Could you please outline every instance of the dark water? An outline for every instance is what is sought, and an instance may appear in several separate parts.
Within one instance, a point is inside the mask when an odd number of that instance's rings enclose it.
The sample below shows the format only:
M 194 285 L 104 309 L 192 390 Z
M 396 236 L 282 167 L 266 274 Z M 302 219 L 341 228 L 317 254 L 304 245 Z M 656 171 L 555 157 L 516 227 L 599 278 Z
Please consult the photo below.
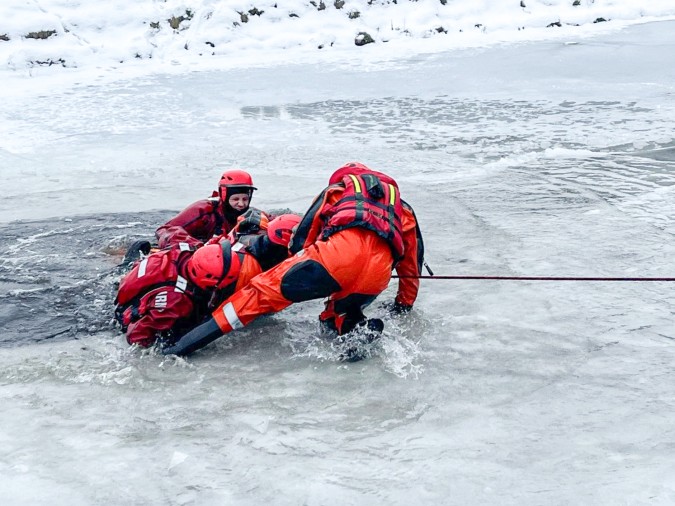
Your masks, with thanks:
M 109 214 L 49 219 L 37 221 L 20 221 L 0 225 L 0 346 L 5 347 L 22 345 L 51 339 L 84 339 L 103 330 L 114 329 L 112 314 L 115 285 L 124 271 L 121 264 L 126 247 L 139 238 L 152 238 L 157 224 L 165 221 L 172 213 L 158 211 L 139 214 Z

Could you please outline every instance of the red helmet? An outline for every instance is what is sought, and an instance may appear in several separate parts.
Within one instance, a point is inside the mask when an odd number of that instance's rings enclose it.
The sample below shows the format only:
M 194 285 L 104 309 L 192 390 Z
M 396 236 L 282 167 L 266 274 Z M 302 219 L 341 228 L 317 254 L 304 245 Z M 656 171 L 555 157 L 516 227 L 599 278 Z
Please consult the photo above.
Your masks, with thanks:
M 253 185 L 253 183 L 251 175 L 245 171 L 238 169 L 232 169 L 226 171 L 223 173 L 219 182 L 219 189 L 235 187 L 244 189 L 257 190 Z
M 301 221 L 301 217 L 294 214 L 282 214 L 270 221 L 267 227 L 267 233 L 270 241 L 281 246 L 288 247 L 290 240 L 295 228 Z
M 225 240 L 217 244 L 210 244 L 199 248 L 192 256 L 188 262 L 187 269 L 192 282 L 202 289 L 213 288 L 222 288 L 237 280 L 241 267 L 241 263 L 238 255 L 231 252 L 231 243 Z

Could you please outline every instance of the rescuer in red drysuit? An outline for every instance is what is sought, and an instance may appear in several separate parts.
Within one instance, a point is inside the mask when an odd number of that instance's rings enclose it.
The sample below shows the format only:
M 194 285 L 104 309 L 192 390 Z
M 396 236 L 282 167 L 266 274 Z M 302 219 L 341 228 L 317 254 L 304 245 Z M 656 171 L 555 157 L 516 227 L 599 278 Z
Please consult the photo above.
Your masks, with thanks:
M 226 238 L 205 246 L 195 240 L 191 243 L 186 242 L 152 253 L 135 264 L 132 269 L 121 281 L 116 299 L 116 318 L 126 333 L 128 343 L 149 348 L 158 337 L 171 342 L 200 323 L 210 312 L 214 300 L 223 300 L 258 274 L 288 258 L 288 244 L 293 227 L 301 220 L 298 215 L 281 215 L 273 220 L 256 234 L 239 236 L 239 242 L 232 243 Z
M 237 218 L 248 210 L 255 188 L 250 174 L 242 170 L 236 169 L 224 171 L 219 182 L 218 191 L 214 191 L 211 197 L 196 202 L 192 204 L 166 223 L 158 228 L 155 233 L 160 249 L 193 238 L 205 243 L 214 236 L 228 233 L 237 224 Z
M 418 294 L 420 274 L 423 262 L 423 245 L 421 233 L 412 208 L 401 200 L 396 182 L 390 176 L 371 170 L 361 163 L 349 163 L 339 169 L 331 176 L 328 187 L 315 199 L 291 239 L 290 250 L 295 255 L 272 269 L 253 278 L 248 285 L 237 291 L 213 312 L 213 317 L 181 338 L 175 345 L 164 349 L 163 354 L 188 354 L 206 345 L 221 335 L 246 325 L 260 315 L 280 311 L 295 302 L 327 297 L 326 307 L 320 316 L 320 323 L 342 335 L 367 322 L 362 310 L 388 286 L 393 267 L 401 277 L 393 308 L 397 312 L 410 311 Z

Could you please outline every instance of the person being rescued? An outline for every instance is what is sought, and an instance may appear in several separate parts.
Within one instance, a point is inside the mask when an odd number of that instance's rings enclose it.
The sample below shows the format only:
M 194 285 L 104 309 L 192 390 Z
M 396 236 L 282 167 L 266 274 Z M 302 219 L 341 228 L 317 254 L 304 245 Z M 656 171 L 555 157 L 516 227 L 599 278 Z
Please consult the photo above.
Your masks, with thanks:
M 216 304 L 249 282 L 253 277 L 289 257 L 288 246 L 293 228 L 300 222 L 300 216 L 285 213 L 267 223 L 257 221 L 260 226 L 256 233 L 239 234 L 233 239 L 223 236 L 206 245 L 193 238 L 150 254 L 134 264 L 130 272 L 121 279 L 115 301 L 115 317 L 124 332 L 128 343 L 150 348 L 159 338 L 164 343 L 172 343 L 204 320 Z M 257 216 L 240 219 L 239 225 L 249 231 L 254 230 Z
M 251 209 L 240 217 L 238 223 L 229 233 L 212 238 L 205 247 L 210 251 L 214 263 L 218 262 L 217 255 L 219 250 L 211 246 L 230 242 L 232 252 L 236 252 L 240 259 L 240 270 L 236 282 L 222 289 L 215 290 L 209 302 L 209 308 L 212 310 L 235 292 L 247 285 L 249 281 L 257 275 L 272 268 L 289 257 L 289 245 L 293 231 L 301 221 L 301 217 L 295 214 L 282 214 L 268 222 L 266 215 L 258 210 Z
M 237 223 L 237 219 L 249 209 L 255 187 L 251 176 L 248 172 L 238 169 L 231 169 L 224 172 L 219 181 L 218 190 L 213 192 L 212 197 L 195 202 L 189 206 L 156 230 L 155 234 L 159 248 L 164 248 L 191 239 L 196 239 L 204 243 L 216 236 L 229 233 Z
M 410 311 L 417 297 L 424 252 L 422 236 L 413 209 L 401 199 L 397 183 L 388 175 L 372 170 L 360 163 L 353 162 L 343 166 L 330 177 L 329 184 L 315 199 L 294 233 L 289 248 L 293 256 L 271 269 L 255 277 L 245 286 L 223 302 L 212 314 L 211 318 L 181 338 L 175 345 L 163 348 L 162 353 L 186 355 L 205 346 L 222 335 L 246 325 L 261 315 L 280 311 L 293 303 L 328 297 L 325 308 L 318 318 L 323 326 L 342 336 L 360 325 L 382 331 L 382 321 L 367 320 L 362 311 L 388 286 L 394 267 L 399 277 L 398 291 L 391 309 L 397 313 Z

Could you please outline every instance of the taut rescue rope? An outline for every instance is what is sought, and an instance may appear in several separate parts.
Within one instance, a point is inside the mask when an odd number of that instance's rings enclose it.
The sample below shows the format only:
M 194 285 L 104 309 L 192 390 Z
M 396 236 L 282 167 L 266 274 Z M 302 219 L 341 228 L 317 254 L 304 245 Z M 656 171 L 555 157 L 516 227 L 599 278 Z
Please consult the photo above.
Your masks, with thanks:
M 671 282 L 675 281 L 675 277 L 562 277 L 540 276 L 489 276 L 467 275 L 451 275 L 447 276 L 439 275 L 425 275 L 413 276 L 401 275 L 403 276 L 393 275 L 392 278 L 409 278 L 426 279 L 449 280 L 512 280 L 535 281 L 569 281 L 616 282 Z

